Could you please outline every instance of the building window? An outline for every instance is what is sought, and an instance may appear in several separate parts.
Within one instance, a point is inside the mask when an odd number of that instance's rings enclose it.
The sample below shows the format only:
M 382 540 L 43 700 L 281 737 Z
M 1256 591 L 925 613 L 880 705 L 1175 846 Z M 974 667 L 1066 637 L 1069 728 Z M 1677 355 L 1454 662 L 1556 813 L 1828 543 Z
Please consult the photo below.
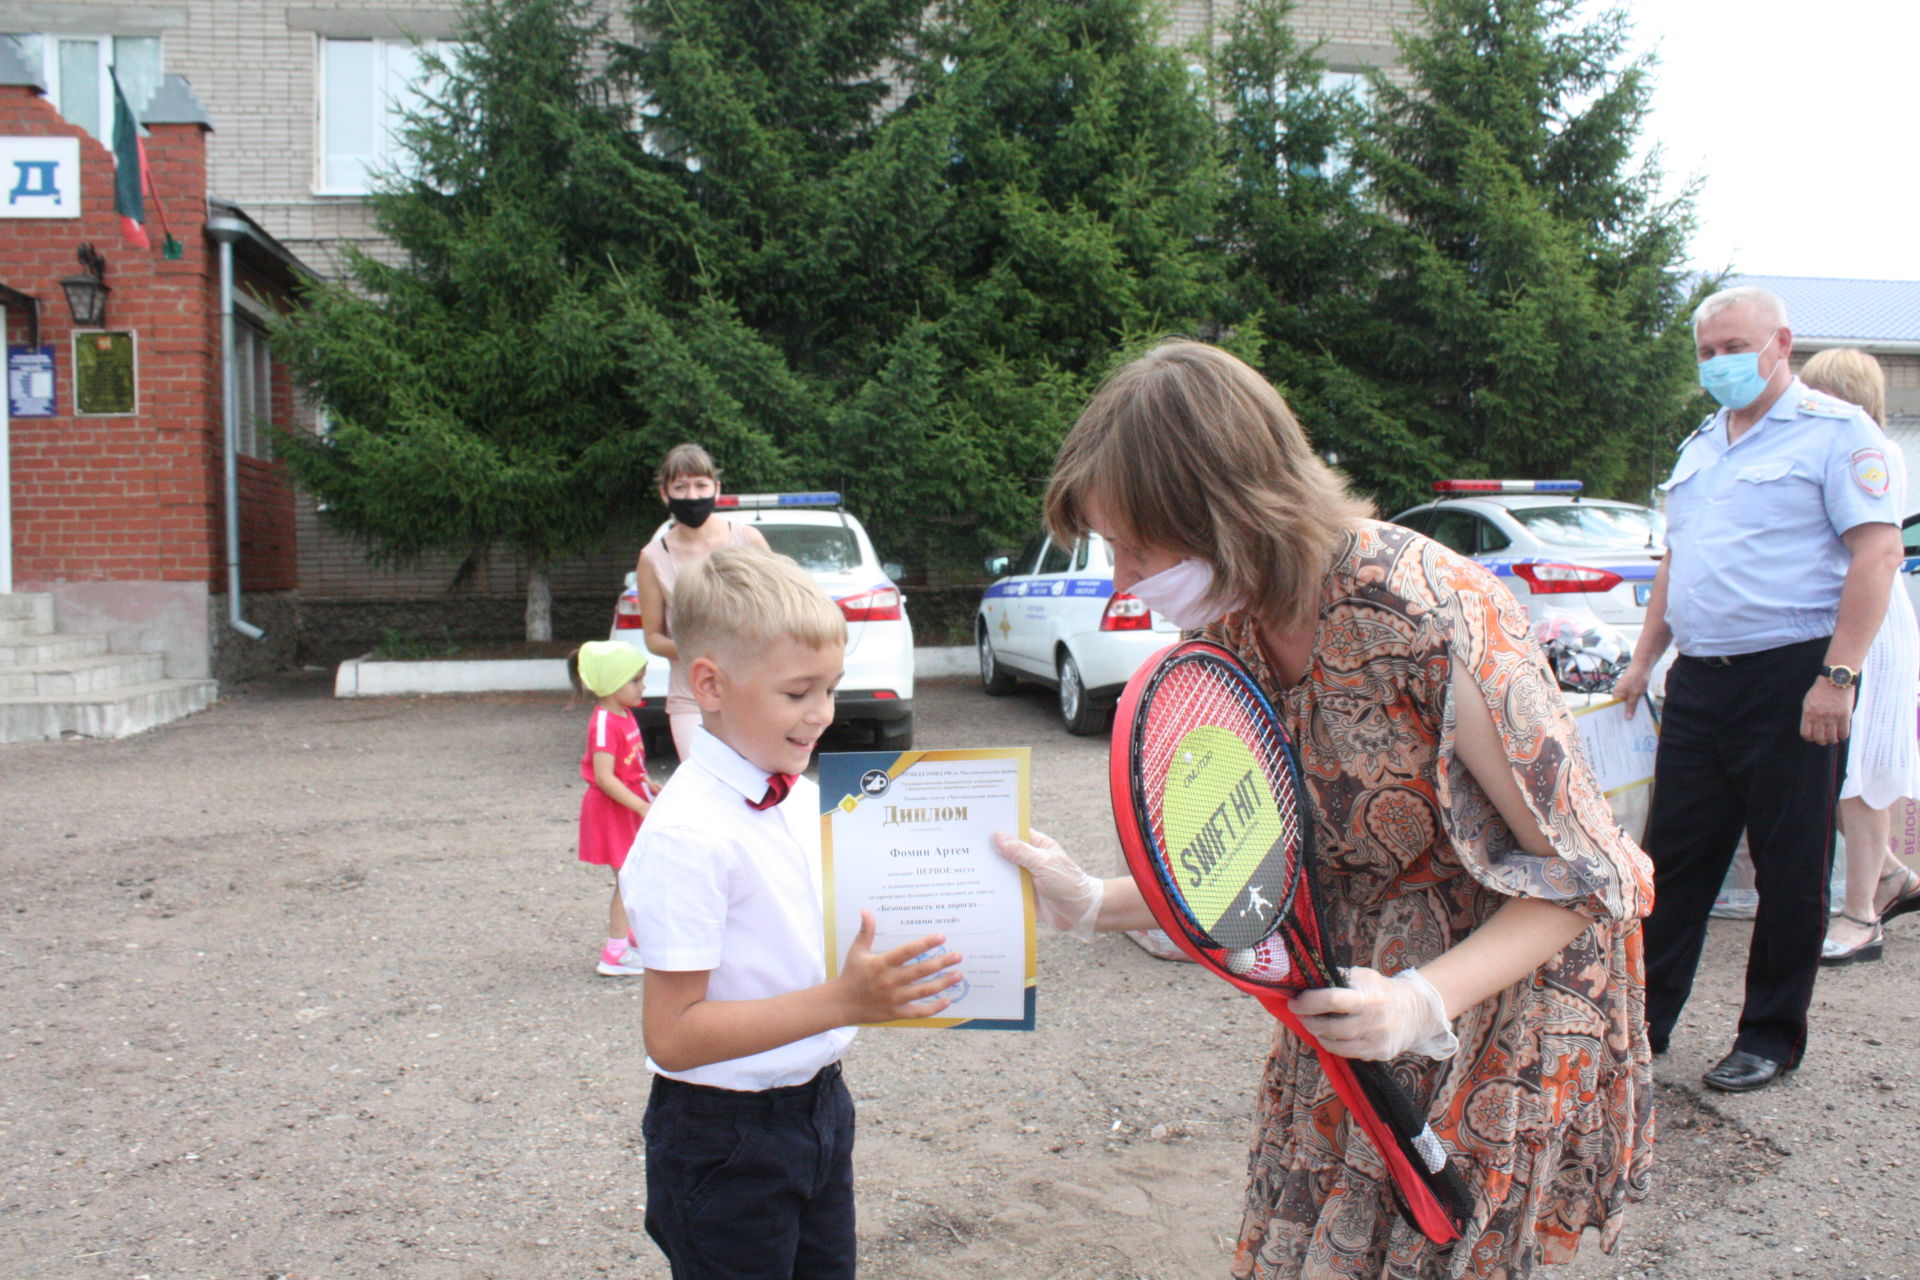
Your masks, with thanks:
M 271 435 L 268 427 L 272 420 L 272 363 L 267 332 L 251 319 L 236 314 L 234 324 L 234 386 L 238 453 L 266 461 L 272 458 Z
M 136 120 L 143 114 L 162 78 L 161 42 L 159 37 L 60 34 L 11 34 L 4 37 L 28 66 L 37 67 L 48 88 L 48 97 L 64 118 L 111 146 L 114 104 L 111 71 L 116 74 Z
M 1373 97 L 1373 90 L 1367 72 L 1361 70 L 1323 68 L 1318 78 L 1318 91 L 1327 99 L 1343 99 L 1351 106 L 1362 111 L 1370 109 Z M 1286 138 L 1277 138 L 1282 158 L 1291 172 L 1300 176 L 1330 179 L 1338 178 L 1350 168 L 1352 159 L 1350 141 L 1344 137 L 1339 138 L 1327 153 L 1323 165 L 1285 159 Z M 1277 95 L 1292 94 L 1292 88 L 1283 83 L 1275 85 Z
M 396 40 L 323 38 L 320 42 L 319 139 L 316 190 L 319 194 L 362 195 L 372 191 L 380 173 L 399 168 L 406 160 L 400 137 L 407 114 L 417 111 L 435 87 L 423 63 L 430 52 L 446 58 L 457 46 L 443 42 L 410 43 Z

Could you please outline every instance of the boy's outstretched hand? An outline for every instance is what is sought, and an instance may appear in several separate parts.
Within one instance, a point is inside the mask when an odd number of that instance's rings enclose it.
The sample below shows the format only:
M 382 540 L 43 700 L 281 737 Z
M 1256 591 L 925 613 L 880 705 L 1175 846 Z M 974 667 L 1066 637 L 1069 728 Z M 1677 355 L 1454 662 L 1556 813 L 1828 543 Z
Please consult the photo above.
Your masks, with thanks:
M 843 1025 L 935 1016 L 952 1004 L 952 999 L 938 995 L 961 981 L 964 975 L 955 967 L 963 958 L 958 952 L 947 952 L 918 960 L 914 958 L 939 949 L 945 940 L 943 935 L 930 935 L 877 954 L 871 950 L 876 928 L 874 915 L 863 909 L 860 930 L 850 946 L 837 981 L 846 1009 Z

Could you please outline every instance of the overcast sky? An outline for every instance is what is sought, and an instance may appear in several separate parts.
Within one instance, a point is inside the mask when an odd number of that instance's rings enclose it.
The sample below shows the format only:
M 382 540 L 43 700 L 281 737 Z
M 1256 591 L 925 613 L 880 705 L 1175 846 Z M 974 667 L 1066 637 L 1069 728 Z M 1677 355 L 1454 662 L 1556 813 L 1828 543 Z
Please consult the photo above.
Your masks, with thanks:
M 1647 139 L 1660 143 L 1670 186 L 1676 191 L 1689 175 L 1701 178 L 1692 261 L 1703 270 L 1724 267 L 1757 274 L 1920 280 L 1920 4 L 1913 0 L 1742 0 L 1620 0 L 1632 18 L 1636 47 L 1656 52 L 1655 99 Z

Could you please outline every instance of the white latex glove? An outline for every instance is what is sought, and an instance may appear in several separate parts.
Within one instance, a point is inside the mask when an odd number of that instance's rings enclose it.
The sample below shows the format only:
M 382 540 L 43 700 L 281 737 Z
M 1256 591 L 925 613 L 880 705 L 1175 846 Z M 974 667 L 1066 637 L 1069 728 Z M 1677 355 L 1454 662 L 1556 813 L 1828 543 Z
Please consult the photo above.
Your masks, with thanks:
M 1410 1052 L 1434 1059 L 1451 1058 L 1460 1047 L 1446 1016 L 1444 1002 L 1438 991 L 1414 968 L 1389 978 L 1370 968 L 1357 967 L 1347 971 L 1348 987 L 1310 990 L 1292 999 L 1289 1006 L 1327 1050 L 1344 1057 L 1383 1062 Z
M 1032 843 L 1023 842 L 1003 832 L 995 832 L 996 847 L 1003 857 L 1031 873 L 1036 895 L 1036 913 L 1041 922 L 1086 941 L 1092 938 L 1104 896 L 1104 882 L 1086 873 L 1054 840 L 1038 831 L 1032 831 Z

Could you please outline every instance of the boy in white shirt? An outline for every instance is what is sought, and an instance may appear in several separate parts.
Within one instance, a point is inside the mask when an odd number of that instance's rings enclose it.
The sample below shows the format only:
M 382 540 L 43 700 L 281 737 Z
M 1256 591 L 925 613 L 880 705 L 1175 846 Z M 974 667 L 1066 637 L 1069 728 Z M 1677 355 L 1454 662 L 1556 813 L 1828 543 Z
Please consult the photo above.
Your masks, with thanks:
M 846 1280 L 855 1274 L 856 1248 L 851 1154 L 855 1114 L 838 1062 L 858 1023 L 936 1014 L 952 1002 L 938 994 L 961 980 L 955 952 L 914 961 L 945 942 L 936 934 L 876 955 L 869 912 L 837 978 L 826 981 L 820 877 L 818 788 L 801 774 L 833 716 L 834 690 L 842 674 L 846 634 L 842 613 L 792 560 L 752 548 L 729 548 L 683 570 L 671 600 L 676 643 L 704 718 L 689 754 L 657 797 L 620 875 L 621 891 L 645 967 L 643 1021 L 652 1089 L 643 1127 L 646 1155 L 646 1230 L 668 1257 L 675 1280 Z

